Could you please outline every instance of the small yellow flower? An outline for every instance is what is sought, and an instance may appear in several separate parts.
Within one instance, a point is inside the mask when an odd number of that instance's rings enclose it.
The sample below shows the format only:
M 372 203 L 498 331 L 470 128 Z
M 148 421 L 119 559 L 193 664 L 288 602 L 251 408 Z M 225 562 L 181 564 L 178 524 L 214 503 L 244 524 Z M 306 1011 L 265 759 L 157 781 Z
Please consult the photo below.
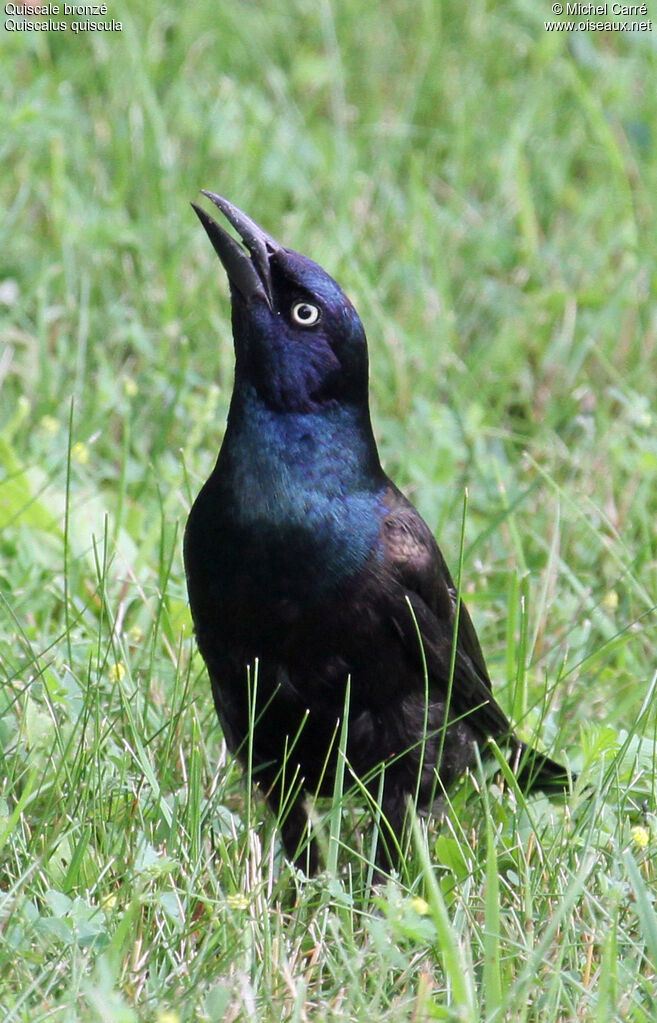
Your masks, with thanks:
M 602 600 L 603 607 L 611 611 L 617 610 L 619 602 L 618 593 L 612 589 L 605 594 Z
M 53 436 L 60 430 L 61 424 L 57 419 L 49 415 L 45 415 L 41 418 L 40 425 L 43 431 Z
M 144 636 L 143 631 L 139 625 L 132 625 L 127 634 L 129 642 L 132 646 L 138 646 L 142 641 Z
M 249 906 L 249 901 L 247 897 L 241 893 L 236 893 L 227 896 L 226 901 L 228 906 L 232 909 L 245 909 Z
M 179 1017 L 177 1013 L 173 1011 L 158 1011 L 156 1018 L 156 1023 L 179 1023 Z
M 123 386 L 124 392 L 127 397 L 135 397 L 139 392 L 139 388 L 137 383 L 135 379 L 131 377 L 125 377 L 123 381 Z
M 110 681 L 116 683 L 122 681 L 126 673 L 126 668 L 122 662 L 117 662 L 110 667 L 109 674 Z
M 642 826 L 635 826 L 631 831 L 631 836 L 633 841 L 639 849 L 645 849 L 648 845 L 650 841 L 650 833 L 648 829 Z
M 84 465 L 88 464 L 90 456 L 88 446 L 83 442 L 79 441 L 74 444 L 71 449 L 71 457 L 79 464 L 84 466 Z
M 104 911 L 111 913 L 115 907 L 117 903 L 117 896 L 113 894 L 110 894 L 103 899 L 101 904 Z
M 430 912 L 430 908 L 427 902 L 421 896 L 416 896 L 410 899 L 410 905 L 417 914 L 422 916 L 426 915 Z

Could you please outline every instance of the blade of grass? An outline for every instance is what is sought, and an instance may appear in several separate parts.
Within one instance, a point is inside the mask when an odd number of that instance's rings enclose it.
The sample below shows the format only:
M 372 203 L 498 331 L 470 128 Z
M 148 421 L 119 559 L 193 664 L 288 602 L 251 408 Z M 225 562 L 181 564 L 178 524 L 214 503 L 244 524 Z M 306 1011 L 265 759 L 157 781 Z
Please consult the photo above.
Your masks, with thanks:
M 483 974 L 483 992 L 486 1020 L 500 1019 L 503 1010 L 502 983 L 500 964 L 500 910 L 499 867 L 496 849 L 494 832 L 490 815 L 486 817 L 486 881 L 484 915 L 484 951 Z
M 417 816 L 413 814 L 411 821 L 415 849 L 423 872 L 427 900 L 438 936 L 438 954 L 451 991 L 450 1008 L 464 1023 L 476 1023 L 481 1017 L 476 1008 L 476 999 L 474 981 L 461 939 L 452 926 L 441 890 L 436 879 L 427 844 L 420 828 Z
M 327 855 L 327 870 L 333 876 L 337 875 L 338 858 L 342 820 L 344 787 L 344 774 L 347 761 L 347 745 L 349 722 L 350 690 L 351 681 L 348 677 L 345 690 L 344 707 L 337 753 L 335 774 L 330 815 L 329 839 Z

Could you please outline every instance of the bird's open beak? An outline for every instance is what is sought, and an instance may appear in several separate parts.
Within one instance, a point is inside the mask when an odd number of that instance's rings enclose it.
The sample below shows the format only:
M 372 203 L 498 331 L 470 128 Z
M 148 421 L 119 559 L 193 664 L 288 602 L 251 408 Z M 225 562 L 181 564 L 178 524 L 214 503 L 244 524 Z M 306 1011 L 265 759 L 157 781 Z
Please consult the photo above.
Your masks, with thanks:
M 209 198 L 221 211 L 240 236 L 249 253 L 208 214 L 195 203 L 191 204 L 207 233 L 225 269 L 231 283 L 247 302 L 256 296 L 265 301 L 270 309 L 274 306 L 269 259 L 270 255 L 282 247 L 276 241 L 245 214 L 221 196 L 202 189 L 202 194 Z

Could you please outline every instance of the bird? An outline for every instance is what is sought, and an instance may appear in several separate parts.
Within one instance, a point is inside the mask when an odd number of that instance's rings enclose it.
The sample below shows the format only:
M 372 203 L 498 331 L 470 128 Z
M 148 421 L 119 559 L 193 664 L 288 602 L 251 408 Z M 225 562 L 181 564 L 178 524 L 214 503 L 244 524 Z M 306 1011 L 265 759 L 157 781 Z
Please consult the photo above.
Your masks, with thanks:
M 196 640 L 208 671 L 216 710 L 228 749 L 247 766 L 277 818 L 285 856 L 309 875 L 321 869 L 320 853 L 309 815 L 311 801 L 332 793 L 341 756 L 365 797 L 380 813 L 377 865 L 380 871 L 400 868 L 411 810 L 430 815 L 454 783 L 482 757 L 491 756 L 491 739 L 504 749 L 521 789 L 566 792 L 573 781 L 566 768 L 520 740 L 496 699 L 477 634 L 430 527 L 382 468 L 370 417 L 368 347 L 360 316 L 340 286 L 318 263 L 281 244 L 232 203 L 212 191 L 201 190 L 235 231 L 237 238 L 196 203 L 191 203 L 228 276 L 235 359 L 234 382 L 224 434 L 215 466 L 193 504 L 186 524 L 183 548 L 188 593 Z

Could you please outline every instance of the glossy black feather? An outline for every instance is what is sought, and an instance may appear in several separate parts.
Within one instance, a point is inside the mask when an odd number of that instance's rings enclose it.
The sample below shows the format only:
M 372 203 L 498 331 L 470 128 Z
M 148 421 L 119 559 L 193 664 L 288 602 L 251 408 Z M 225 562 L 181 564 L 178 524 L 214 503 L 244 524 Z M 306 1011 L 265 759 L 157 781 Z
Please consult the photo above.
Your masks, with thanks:
M 351 679 L 347 752 L 351 769 L 376 793 L 384 766 L 383 810 L 395 839 L 401 838 L 408 800 L 416 797 L 419 810 L 430 811 L 436 797 L 464 772 L 491 737 L 510 748 L 510 761 L 522 785 L 557 790 L 568 786 L 565 769 L 521 744 L 494 698 L 482 651 L 466 607 L 460 606 L 452 683 L 450 677 L 456 606 L 456 590 L 435 538 L 417 511 L 386 476 L 380 464 L 369 417 L 366 339 L 360 320 L 342 290 L 316 263 L 282 247 L 227 201 L 206 192 L 237 230 L 251 256 L 205 212 L 197 211 L 230 278 L 236 363 L 234 388 L 225 435 L 215 469 L 194 504 L 186 528 L 184 550 L 189 596 L 198 644 L 209 671 L 216 708 L 230 749 L 245 759 L 250 726 L 252 763 L 271 807 L 283 818 L 283 839 L 288 856 L 297 858 L 305 832 L 305 794 L 331 794 L 334 780 L 336 743 L 344 707 L 347 679 Z M 382 844 L 381 863 L 395 862 L 390 842 Z M 317 855 L 311 845 L 308 862 L 314 870 Z

